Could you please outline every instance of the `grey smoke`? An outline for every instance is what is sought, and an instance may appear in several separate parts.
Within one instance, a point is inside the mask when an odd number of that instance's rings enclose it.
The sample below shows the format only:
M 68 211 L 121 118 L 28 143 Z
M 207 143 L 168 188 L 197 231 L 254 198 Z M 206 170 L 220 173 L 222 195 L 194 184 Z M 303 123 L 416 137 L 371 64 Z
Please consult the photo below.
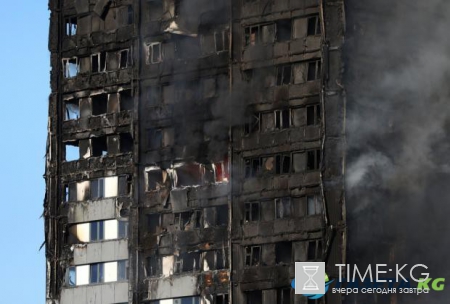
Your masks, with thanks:
M 349 262 L 366 263 L 388 263 L 392 245 L 396 244 L 393 263 L 422 263 L 427 264 L 433 277 L 447 277 L 450 273 L 448 254 L 450 247 L 446 241 L 450 225 L 448 218 L 450 210 L 450 135 L 450 38 L 448 34 L 450 27 L 450 2 L 441 0 L 424 1 L 414 0 L 389 1 L 385 0 L 346 0 L 347 29 L 345 82 L 348 99 L 348 122 L 347 126 L 348 160 L 346 181 L 349 234 Z M 423 297 L 407 296 L 399 298 L 398 303 L 443 303 L 449 294 L 445 291 Z M 385 303 L 369 299 L 358 298 L 358 303 Z

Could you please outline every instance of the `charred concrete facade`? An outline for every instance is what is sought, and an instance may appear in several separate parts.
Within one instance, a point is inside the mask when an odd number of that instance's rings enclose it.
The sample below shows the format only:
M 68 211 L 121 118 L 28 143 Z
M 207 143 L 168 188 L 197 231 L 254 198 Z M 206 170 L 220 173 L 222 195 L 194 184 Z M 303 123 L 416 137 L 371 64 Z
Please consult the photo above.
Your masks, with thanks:
M 345 158 L 345 94 L 341 80 L 343 71 L 342 54 L 345 20 L 343 1 L 325 0 L 279 1 L 247 0 L 51 0 L 50 48 L 52 63 L 46 179 L 45 219 L 47 268 L 47 303 L 146 303 L 159 304 L 192 303 L 215 304 L 230 303 L 288 303 L 311 304 L 305 297 L 295 295 L 289 284 L 294 278 L 294 261 L 326 261 L 328 276 L 338 277 L 337 269 L 330 266 L 345 261 L 346 237 L 344 190 Z M 313 303 L 342 303 L 339 295 L 331 294 Z

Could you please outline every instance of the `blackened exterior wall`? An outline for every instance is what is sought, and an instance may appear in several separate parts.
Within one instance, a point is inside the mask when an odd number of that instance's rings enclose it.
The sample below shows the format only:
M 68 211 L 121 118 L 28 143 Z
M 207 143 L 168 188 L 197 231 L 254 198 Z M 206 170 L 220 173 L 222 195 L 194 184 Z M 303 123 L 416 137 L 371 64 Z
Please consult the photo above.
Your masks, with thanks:
M 240 1 L 236 0 L 156 1 L 52 1 L 49 6 L 52 11 L 49 46 L 52 54 L 52 64 L 47 163 L 46 228 L 47 278 L 47 303 L 153 303 L 169 299 L 207 303 L 307 303 L 290 288 L 295 261 L 326 261 L 328 276 L 335 277 L 339 274 L 331 265 L 345 261 L 346 226 L 344 202 L 345 92 L 342 83 L 342 46 L 344 42 L 345 15 L 343 1 Z M 96 264 L 102 264 L 104 276 L 98 281 L 92 281 Z M 100 239 L 92 236 L 96 222 L 105 222 Z M 326 303 L 340 303 L 340 297 L 329 295 Z M 75 159 L 68 158 L 72 147 L 77 151 Z M 116 275 L 103 269 L 118 266 Z M 126 265 L 126 277 L 121 276 L 120 265 Z

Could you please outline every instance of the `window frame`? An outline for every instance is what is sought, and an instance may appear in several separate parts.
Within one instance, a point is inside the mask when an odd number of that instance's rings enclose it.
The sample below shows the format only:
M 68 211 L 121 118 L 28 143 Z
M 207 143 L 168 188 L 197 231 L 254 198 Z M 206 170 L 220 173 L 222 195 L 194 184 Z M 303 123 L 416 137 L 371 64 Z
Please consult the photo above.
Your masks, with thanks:
M 245 26 L 244 29 L 244 36 L 243 34 L 244 42 L 243 44 L 245 48 L 252 46 L 261 45 L 263 45 L 273 43 L 276 41 L 276 23 L 274 22 L 264 22 L 266 23 L 262 23 L 251 25 Z M 263 32 L 263 27 L 267 27 L 265 26 L 273 26 L 274 28 L 274 33 L 272 41 L 266 41 L 268 42 L 263 41 L 262 30 Z M 257 31 L 255 37 L 255 41 L 252 45 L 251 39 L 252 29 L 255 29 L 256 27 Z
M 70 287 L 75 287 L 77 286 L 76 281 L 76 266 L 71 266 L 67 268 L 66 281 L 66 282 L 65 286 Z M 72 282 L 71 280 L 73 277 L 74 281 Z
M 214 31 L 214 35 L 215 51 L 217 53 L 225 52 L 229 50 L 229 31 L 227 28 L 226 30 L 218 31 Z M 223 47 L 220 51 L 218 48 L 218 39 L 222 40 L 222 42 L 221 42 Z M 219 39 L 218 37 L 219 35 Z
M 118 225 L 117 238 L 120 239 L 124 239 L 128 238 L 129 228 L 129 222 L 127 219 L 126 221 L 122 220 L 118 220 Z
M 306 155 L 306 168 L 305 172 L 317 171 L 321 169 L 321 165 L 322 161 L 321 154 L 322 153 L 321 149 L 311 149 L 305 151 Z M 314 166 L 310 167 L 310 156 L 312 152 L 313 154 L 313 159 L 312 161 Z
M 131 55 L 131 50 L 129 49 L 124 49 L 119 51 L 118 52 L 118 69 L 126 69 L 130 67 L 131 65 L 131 58 L 130 53 Z M 122 66 L 122 57 L 125 52 L 126 54 L 126 65 L 124 66 Z
M 77 76 L 80 71 L 80 69 L 78 57 L 73 57 L 69 58 L 63 58 L 62 60 L 63 70 L 62 68 L 63 76 L 65 79 L 69 79 L 77 77 Z M 70 66 L 72 60 L 75 60 L 75 64 L 76 70 L 75 75 L 71 75 L 70 70 Z
M 306 216 L 315 216 L 323 214 L 323 210 L 324 210 L 323 206 L 323 202 L 321 198 L 321 195 L 317 194 L 310 194 L 305 196 L 306 200 Z M 314 209 L 312 213 L 310 213 L 310 198 L 312 198 L 312 202 Z
M 162 42 L 152 42 L 146 44 L 147 50 L 147 56 L 146 61 L 147 65 L 151 64 L 155 64 L 163 62 L 163 57 Z M 158 52 L 159 52 L 158 56 L 156 60 L 154 60 L 154 52 L 155 46 L 158 46 Z
M 315 126 L 320 125 L 322 120 L 321 113 L 321 105 L 319 104 L 314 104 L 312 105 L 308 105 L 305 107 L 306 119 L 306 126 Z M 310 117 L 308 113 L 309 109 L 312 109 L 312 123 L 310 123 Z
M 306 82 L 320 80 L 322 76 L 322 62 L 320 58 L 318 59 L 307 61 L 307 73 Z M 313 65 L 314 67 L 314 75 L 311 74 L 310 70 Z
M 257 201 L 258 202 L 252 201 L 254 202 L 246 202 L 244 205 L 244 215 L 245 221 L 246 223 L 253 222 L 257 222 L 261 221 L 261 202 Z M 255 207 L 253 206 L 257 206 L 257 219 L 253 219 L 254 211 L 253 213 Z M 247 215 L 248 213 L 248 217 Z
M 280 109 L 274 110 L 274 129 L 277 130 L 283 130 L 288 129 L 292 127 L 292 113 L 291 108 L 287 108 L 283 109 Z M 287 111 L 287 118 L 288 118 L 287 126 L 288 127 L 284 126 L 285 120 L 284 122 L 285 118 L 284 116 Z M 277 119 L 279 121 L 278 128 L 277 125 Z
M 290 304 L 293 298 L 292 293 L 292 288 L 287 287 L 285 288 L 281 288 L 277 289 L 277 304 L 283 304 L 288 303 Z M 289 295 L 287 301 L 285 298 L 285 293 L 288 293 Z
M 89 228 L 90 230 L 90 234 L 89 238 L 90 242 L 95 242 L 105 240 L 105 224 L 104 226 L 105 221 L 101 220 L 99 221 L 94 221 L 90 222 Z M 94 230 L 94 226 L 96 231 L 95 236 L 93 232 Z
M 285 64 L 281 65 L 278 65 L 277 68 L 277 86 L 290 85 L 293 83 L 293 73 L 292 64 Z M 289 79 L 286 83 L 285 80 L 285 76 L 288 74 L 284 71 L 287 69 L 289 69 Z
M 286 219 L 293 218 L 294 216 L 294 210 L 291 197 L 279 197 L 281 198 L 276 198 L 274 199 L 275 213 L 275 220 L 282 219 Z M 278 209 L 279 204 L 282 204 L 282 208 L 283 214 L 279 214 L 279 207 Z M 289 214 L 285 215 L 284 214 L 284 210 L 289 210 Z M 285 202 L 287 202 L 287 207 L 286 209 Z
M 105 52 L 99 52 L 90 55 L 91 63 L 91 73 L 105 73 L 107 70 L 107 53 Z M 97 64 L 98 70 L 94 71 L 93 66 L 94 68 L 94 65 L 95 57 L 97 57 Z M 104 65 L 102 68 L 102 62 L 104 59 Z
M 262 246 L 260 245 L 254 245 L 252 246 L 246 246 L 244 250 L 245 255 L 245 259 L 244 263 L 245 267 L 251 267 L 258 266 L 261 264 L 262 252 Z M 258 250 L 259 250 L 257 260 L 255 263 L 255 251 Z
M 314 240 L 307 241 L 307 250 L 306 261 L 320 261 L 323 259 L 322 250 L 323 252 L 323 247 L 322 240 L 318 239 Z M 314 249 L 309 249 L 312 248 Z M 313 256 L 310 255 L 312 254 Z
M 320 14 L 315 14 L 315 15 L 307 17 L 307 37 L 322 35 L 321 23 L 321 19 L 319 15 Z M 314 19 L 314 28 L 313 32 L 315 33 L 310 33 L 313 31 L 311 30 L 310 29 L 310 22 Z
M 90 181 L 90 188 L 89 199 L 92 200 L 96 200 L 105 198 L 105 178 L 101 177 L 103 178 L 99 178 L 91 180 Z M 97 196 L 94 197 L 93 189 L 95 184 L 97 184 L 95 187 L 97 192 L 98 192 Z
M 89 284 L 97 284 L 104 283 L 104 263 L 94 263 L 89 265 Z M 97 276 L 95 281 L 93 281 L 93 270 L 96 269 L 96 273 L 95 273 Z
M 117 282 L 123 281 L 127 281 L 129 278 L 128 274 L 129 268 L 129 260 L 120 260 L 118 261 L 117 262 Z
M 70 17 L 66 17 L 65 20 L 65 28 L 64 32 L 66 37 L 72 37 L 77 35 L 78 29 L 78 17 L 76 16 L 72 16 Z M 75 23 L 72 22 L 75 20 Z M 75 27 L 72 26 L 75 25 Z M 73 30 L 74 28 L 74 32 Z

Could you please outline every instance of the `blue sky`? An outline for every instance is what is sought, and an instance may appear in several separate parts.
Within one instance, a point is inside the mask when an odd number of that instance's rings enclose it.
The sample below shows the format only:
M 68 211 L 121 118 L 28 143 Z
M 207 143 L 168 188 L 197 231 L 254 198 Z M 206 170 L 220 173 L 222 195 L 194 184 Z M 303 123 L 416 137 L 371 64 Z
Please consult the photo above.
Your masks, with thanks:
M 1 195 L 0 200 L 2 216 L 0 222 L 0 227 L 2 234 L 0 249 L 0 291 L 2 303 L 23 303 L 38 304 L 45 303 L 45 264 L 44 249 L 38 250 L 44 239 L 44 226 L 41 217 L 45 186 L 43 177 L 44 171 L 49 87 L 49 62 L 48 41 L 49 15 L 47 1 L 12 1 L 0 0 L 4 12 L 0 21 L 0 109 L 0 128 L 2 132 L 0 148 L 0 167 L 2 171 L 0 182 Z

